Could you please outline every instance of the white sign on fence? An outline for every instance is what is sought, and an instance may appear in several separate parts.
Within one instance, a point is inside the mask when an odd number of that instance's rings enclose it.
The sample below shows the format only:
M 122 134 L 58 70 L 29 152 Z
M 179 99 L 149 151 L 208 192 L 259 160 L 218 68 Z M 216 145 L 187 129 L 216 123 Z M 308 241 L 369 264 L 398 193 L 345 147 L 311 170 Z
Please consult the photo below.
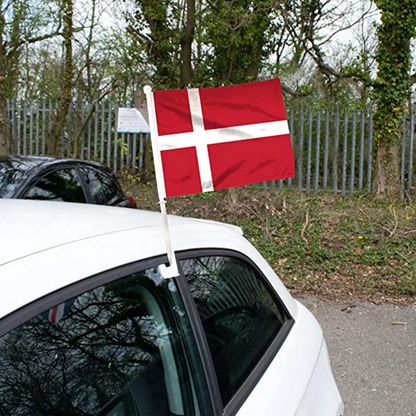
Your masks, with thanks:
M 117 132 L 122 133 L 149 133 L 150 131 L 148 123 L 140 112 L 140 111 L 134 108 L 118 108 L 117 127 Z

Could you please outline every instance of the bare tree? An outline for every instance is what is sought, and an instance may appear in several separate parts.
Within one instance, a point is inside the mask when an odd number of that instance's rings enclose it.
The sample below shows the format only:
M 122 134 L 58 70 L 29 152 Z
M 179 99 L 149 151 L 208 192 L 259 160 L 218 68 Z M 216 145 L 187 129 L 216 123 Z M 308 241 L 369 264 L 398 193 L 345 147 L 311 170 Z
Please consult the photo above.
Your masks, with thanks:
M 1 3 L 0 18 L 0 154 L 8 154 L 7 137 L 8 139 L 7 122 L 7 99 L 15 97 L 17 89 L 20 72 L 20 60 L 23 49 L 29 45 L 57 36 L 60 32 L 60 22 L 59 18 L 52 21 L 51 17 L 55 12 L 54 3 L 38 2 L 31 0 L 3 0 Z

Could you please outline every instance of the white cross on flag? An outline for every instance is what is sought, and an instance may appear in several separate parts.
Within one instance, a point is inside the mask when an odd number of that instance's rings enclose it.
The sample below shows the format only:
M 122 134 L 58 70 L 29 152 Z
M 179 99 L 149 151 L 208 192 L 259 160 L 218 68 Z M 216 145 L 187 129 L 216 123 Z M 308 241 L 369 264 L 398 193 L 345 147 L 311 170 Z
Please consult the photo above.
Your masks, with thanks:
M 156 145 L 154 151 L 163 172 L 163 195 L 168 197 L 205 192 L 266 181 L 289 178 L 295 176 L 295 168 L 292 148 L 279 79 L 275 79 L 225 87 L 162 91 L 154 92 L 152 103 L 149 107 L 150 122 L 154 121 L 156 131 L 152 131 L 152 140 Z

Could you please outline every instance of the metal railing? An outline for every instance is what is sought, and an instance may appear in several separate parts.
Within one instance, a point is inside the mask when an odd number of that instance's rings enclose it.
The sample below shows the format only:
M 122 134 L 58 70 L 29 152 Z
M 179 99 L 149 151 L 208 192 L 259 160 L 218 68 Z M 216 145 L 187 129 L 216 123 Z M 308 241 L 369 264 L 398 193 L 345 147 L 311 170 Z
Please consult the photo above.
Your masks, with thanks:
M 284 186 L 295 187 L 299 190 L 309 192 L 317 192 L 321 190 L 325 190 L 343 194 L 354 194 L 354 192 L 371 192 L 373 169 L 374 165 L 373 126 L 373 112 L 362 110 L 314 109 L 310 108 L 303 110 L 288 110 L 288 116 L 296 167 L 296 178 L 269 183 L 263 183 L 263 188 L 276 187 L 280 188 Z M 414 191 L 415 181 L 415 174 L 414 169 L 416 158 L 414 143 L 416 124 L 414 108 L 408 113 L 403 114 L 403 129 L 400 147 L 400 168 L 402 189 L 409 193 Z
M 296 163 L 296 176 L 291 179 L 265 183 L 261 185 L 265 188 L 295 187 L 301 191 L 312 192 L 324 190 L 345 194 L 357 192 L 371 192 L 373 168 L 373 116 L 371 111 L 360 110 L 318 109 L 288 109 L 287 113 Z M 136 172 L 146 169 L 153 170 L 145 163 L 152 163 L 151 159 L 143 156 L 149 151 L 150 145 L 147 134 L 134 134 L 116 133 L 117 107 L 132 106 L 125 103 L 119 104 L 109 100 L 88 104 L 75 102 L 69 110 L 67 125 L 61 137 L 61 156 L 98 161 L 106 165 L 116 172 L 126 168 Z M 20 155 L 46 155 L 47 137 L 51 130 L 57 108 L 57 102 L 48 101 L 24 102 L 13 100 L 8 103 L 9 126 L 10 136 L 9 145 L 12 153 Z M 414 109 L 403 115 L 403 132 L 400 153 L 400 171 L 402 189 L 409 193 L 414 191 L 416 158 L 414 147 L 414 140 L 416 124 Z
M 61 157 L 70 157 L 84 160 L 94 160 L 106 165 L 115 172 L 125 168 L 130 168 L 134 172 L 144 169 L 144 150 L 147 140 L 147 134 L 118 133 L 116 129 L 117 117 L 117 108 L 131 106 L 130 103 L 119 104 L 109 100 L 89 104 L 77 103 L 70 106 L 67 119 L 67 123 L 62 134 L 59 148 Z M 53 101 L 44 101 L 22 102 L 14 100 L 8 103 L 8 116 L 10 134 L 9 147 L 11 153 L 19 155 L 33 155 L 37 156 L 46 155 L 48 137 L 52 130 L 58 107 L 58 103 Z

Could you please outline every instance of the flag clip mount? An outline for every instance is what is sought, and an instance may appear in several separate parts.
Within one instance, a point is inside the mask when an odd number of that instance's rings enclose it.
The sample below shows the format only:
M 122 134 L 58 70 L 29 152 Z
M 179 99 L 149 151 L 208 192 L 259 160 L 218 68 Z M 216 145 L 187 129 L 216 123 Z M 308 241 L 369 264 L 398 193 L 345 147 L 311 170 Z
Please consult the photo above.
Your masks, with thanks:
M 179 275 L 177 267 L 173 266 L 175 265 L 167 266 L 165 264 L 161 264 L 159 267 L 159 271 L 164 280 L 170 279 L 178 276 Z
M 157 140 L 157 130 L 155 109 L 153 96 L 151 87 L 147 85 L 143 89 L 145 94 L 148 107 L 150 133 L 153 152 L 157 187 L 158 191 L 160 209 L 161 211 L 162 223 L 167 254 L 169 262 L 169 266 L 163 265 L 165 264 L 159 266 L 160 275 L 165 279 L 169 279 L 179 276 L 179 275 L 176 257 L 173 249 L 166 210 L 165 192 L 162 165 Z

